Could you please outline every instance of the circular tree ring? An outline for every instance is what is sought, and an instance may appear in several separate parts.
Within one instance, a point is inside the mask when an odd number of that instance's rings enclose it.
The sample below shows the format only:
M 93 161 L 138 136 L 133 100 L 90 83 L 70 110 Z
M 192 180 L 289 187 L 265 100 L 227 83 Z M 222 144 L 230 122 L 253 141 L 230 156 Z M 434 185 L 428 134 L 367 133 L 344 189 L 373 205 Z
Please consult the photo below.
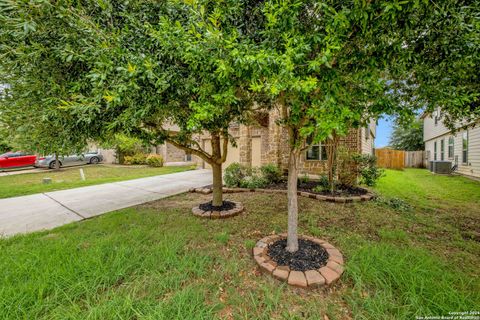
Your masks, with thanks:
M 195 207 L 192 208 L 192 213 L 196 216 L 203 218 L 212 219 L 224 219 L 232 217 L 238 215 L 244 211 L 244 207 L 240 202 L 230 201 L 228 201 L 234 203 L 235 205 L 232 209 L 226 210 L 221 210 L 217 211 L 213 210 L 202 210 L 199 205 Z
M 279 265 L 269 257 L 268 250 L 270 245 L 278 241 L 287 238 L 285 233 L 280 235 L 273 235 L 265 237 L 258 241 L 253 249 L 253 253 L 254 259 L 262 271 L 266 272 L 278 280 L 286 282 L 290 285 L 302 288 L 316 288 L 330 285 L 338 280 L 344 271 L 344 262 L 343 255 L 334 246 L 323 240 L 307 236 L 299 236 L 299 239 L 308 240 L 323 247 L 329 255 L 325 265 L 317 269 L 306 270 L 302 271 L 295 270 L 291 270 L 289 266 Z

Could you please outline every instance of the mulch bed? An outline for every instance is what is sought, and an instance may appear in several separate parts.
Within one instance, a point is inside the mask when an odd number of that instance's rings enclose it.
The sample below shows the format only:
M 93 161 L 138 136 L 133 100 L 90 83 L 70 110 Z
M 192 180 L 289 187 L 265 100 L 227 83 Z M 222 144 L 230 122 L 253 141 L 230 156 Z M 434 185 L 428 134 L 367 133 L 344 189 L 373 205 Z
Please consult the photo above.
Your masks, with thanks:
M 302 288 L 311 288 L 327 286 L 332 284 L 338 280 L 344 271 L 344 261 L 343 256 L 339 250 L 329 243 L 323 240 L 312 237 L 299 235 L 299 250 L 293 254 L 285 251 L 287 234 L 276 235 L 274 234 L 265 237 L 259 240 L 253 249 L 254 260 L 262 271 L 271 275 L 278 280 L 287 282 L 290 285 Z
M 239 202 L 224 200 L 222 206 L 213 206 L 211 201 L 204 203 L 192 208 L 192 213 L 196 216 L 203 218 L 216 219 L 223 219 L 233 217 L 243 212 L 245 207 Z
M 328 190 L 323 190 L 319 192 L 314 190 L 318 185 L 319 187 L 319 182 L 314 180 L 308 181 L 298 181 L 297 187 L 298 191 L 328 196 L 359 196 L 367 194 L 368 190 L 359 187 L 337 186 L 336 190 L 332 193 Z M 268 185 L 265 189 L 282 190 L 287 190 L 287 181 L 282 181 L 277 183 Z
M 306 197 L 323 201 L 342 203 L 368 201 L 375 198 L 376 195 L 366 189 L 358 187 L 352 187 L 338 186 L 337 190 L 333 193 L 327 190 L 318 192 L 312 190 L 320 184 L 318 181 L 313 180 L 305 182 L 299 181 L 297 193 L 300 196 Z M 223 187 L 223 193 L 248 192 L 287 193 L 287 182 L 279 182 L 279 183 L 271 184 L 264 188 L 241 188 L 235 187 L 233 188 Z M 190 192 L 195 192 L 203 194 L 212 194 L 212 189 L 209 185 L 201 188 L 194 188 L 190 189 Z
M 227 211 L 232 209 L 236 206 L 234 202 L 228 201 L 223 201 L 223 204 L 220 206 L 214 206 L 212 205 L 212 201 L 208 201 L 210 202 L 200 204 L 199 207 L 201 210 L 206 211 Z
M 286 250 L 287 240 L 285 239 L 281 239 L 268 246 L 268 256 L 279 265 L 289 266 L 291 270 L 302 271 L 313 270 L 318 269 L 326 265 L 328 260 L 329 256 L 326 250 L 318 244 L 306 239 L 299 239 L 299 249 L 295 253 L 291 253 Z

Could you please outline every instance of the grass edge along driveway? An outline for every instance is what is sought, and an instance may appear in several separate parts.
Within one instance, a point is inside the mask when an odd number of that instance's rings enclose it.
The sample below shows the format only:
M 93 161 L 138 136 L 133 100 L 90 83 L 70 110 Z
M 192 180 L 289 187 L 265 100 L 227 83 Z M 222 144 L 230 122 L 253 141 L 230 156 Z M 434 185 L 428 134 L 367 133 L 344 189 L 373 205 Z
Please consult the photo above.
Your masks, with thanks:
M 166 174 L 180 172 L 194 169 L 194 166 L 172 166 L 155 168 L 151 167 L 103 165 L 89 165 L 81 167 L 85 174 L 86 180 L 82 181 L 80 176 L 79 167 L 71 167 L 63 169 L 57 172 L 48 170 L 48 171 L 4 176 L 0 177 L 0 198 L 6 198 L 31 194 L 69 189 L 74 188 L 128 180 Z M 43 178 L 52 178 L 52 184 L 43 184 Z

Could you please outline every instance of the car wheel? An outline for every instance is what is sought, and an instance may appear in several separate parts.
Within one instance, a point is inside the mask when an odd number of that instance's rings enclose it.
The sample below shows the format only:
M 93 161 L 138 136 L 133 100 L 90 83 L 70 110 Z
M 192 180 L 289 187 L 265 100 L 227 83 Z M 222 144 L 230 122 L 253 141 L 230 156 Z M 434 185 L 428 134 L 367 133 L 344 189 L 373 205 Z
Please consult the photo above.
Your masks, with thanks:
M 98 164 L 100 161 L 98 157 L 93 157 L 91 158 L 89 163 L 92 164 Z
M 50 170 L 51 169 L 55 169 L 56 165 L 56 161 L 54 160 L 55 161 L 51 161 L 49 165 Z M 60 161 L 59 166 L 60 167 L 62 167 L 62 163 Z

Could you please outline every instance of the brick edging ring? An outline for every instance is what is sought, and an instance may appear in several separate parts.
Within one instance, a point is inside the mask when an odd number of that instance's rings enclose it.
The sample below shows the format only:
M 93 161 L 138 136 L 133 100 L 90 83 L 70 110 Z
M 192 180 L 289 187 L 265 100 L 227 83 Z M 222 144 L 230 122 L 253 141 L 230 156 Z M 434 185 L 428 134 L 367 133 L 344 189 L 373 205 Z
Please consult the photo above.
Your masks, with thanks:
M 233 209 L 222 211 L 205 211 L 203 210 L 198 206 L 192 208 L 192 213 L 196 216 L 203 218 L 216 219 L 224 219 L 236 216 L 243 212 L 244 211 L 244 207 L 242 203 L 228 200 L 231 202 L 235 204 L 235 206 Z
M 332 245 L 325 241 L 315 238 L 307 236 L 299 236 L 300 239 L 309 240 L 322 246 L 327 252 L 329 256 L 326 265 L 316 270 L 298 271 L 290 270 L 289 266 L 278 266 L 276 262 L 272 261 L 268 255 L 268 246 L 278 240 L 286 238 L 285 234 L 280 235 L 273 235 L 265 237 L 258 241 L 256 245 L 253 249 L 254 258 L 259 267 L 265 272 L 271 275 L 277 279 L 286 282 L 290 285 L 302 288 L 317 288 L 332 284 L 338 280 L 344 271 L 344 262 L 343 255 Z
M 323 201 L 341 203 L 359 202 L 371 200 L 375 198 L 375 194 L 370 191 L 363 195 L 359 196 L 340 197 L 338 196 L 326 196 L 308 192 L 299 191 L 296 193 L 300 196 L 318 200 Z M 259 189 L 237 188 L 223 188 L 223 192 L 226 193 L 254 192 L 273 193 L 279 193 L 286 194 L 288 190 L 276 189 Z M 194 189 L 191 189 L 190 192 L 195 192 L 203 194 L 208 194 L 213 191 L 209 188 L 198 188 Z

